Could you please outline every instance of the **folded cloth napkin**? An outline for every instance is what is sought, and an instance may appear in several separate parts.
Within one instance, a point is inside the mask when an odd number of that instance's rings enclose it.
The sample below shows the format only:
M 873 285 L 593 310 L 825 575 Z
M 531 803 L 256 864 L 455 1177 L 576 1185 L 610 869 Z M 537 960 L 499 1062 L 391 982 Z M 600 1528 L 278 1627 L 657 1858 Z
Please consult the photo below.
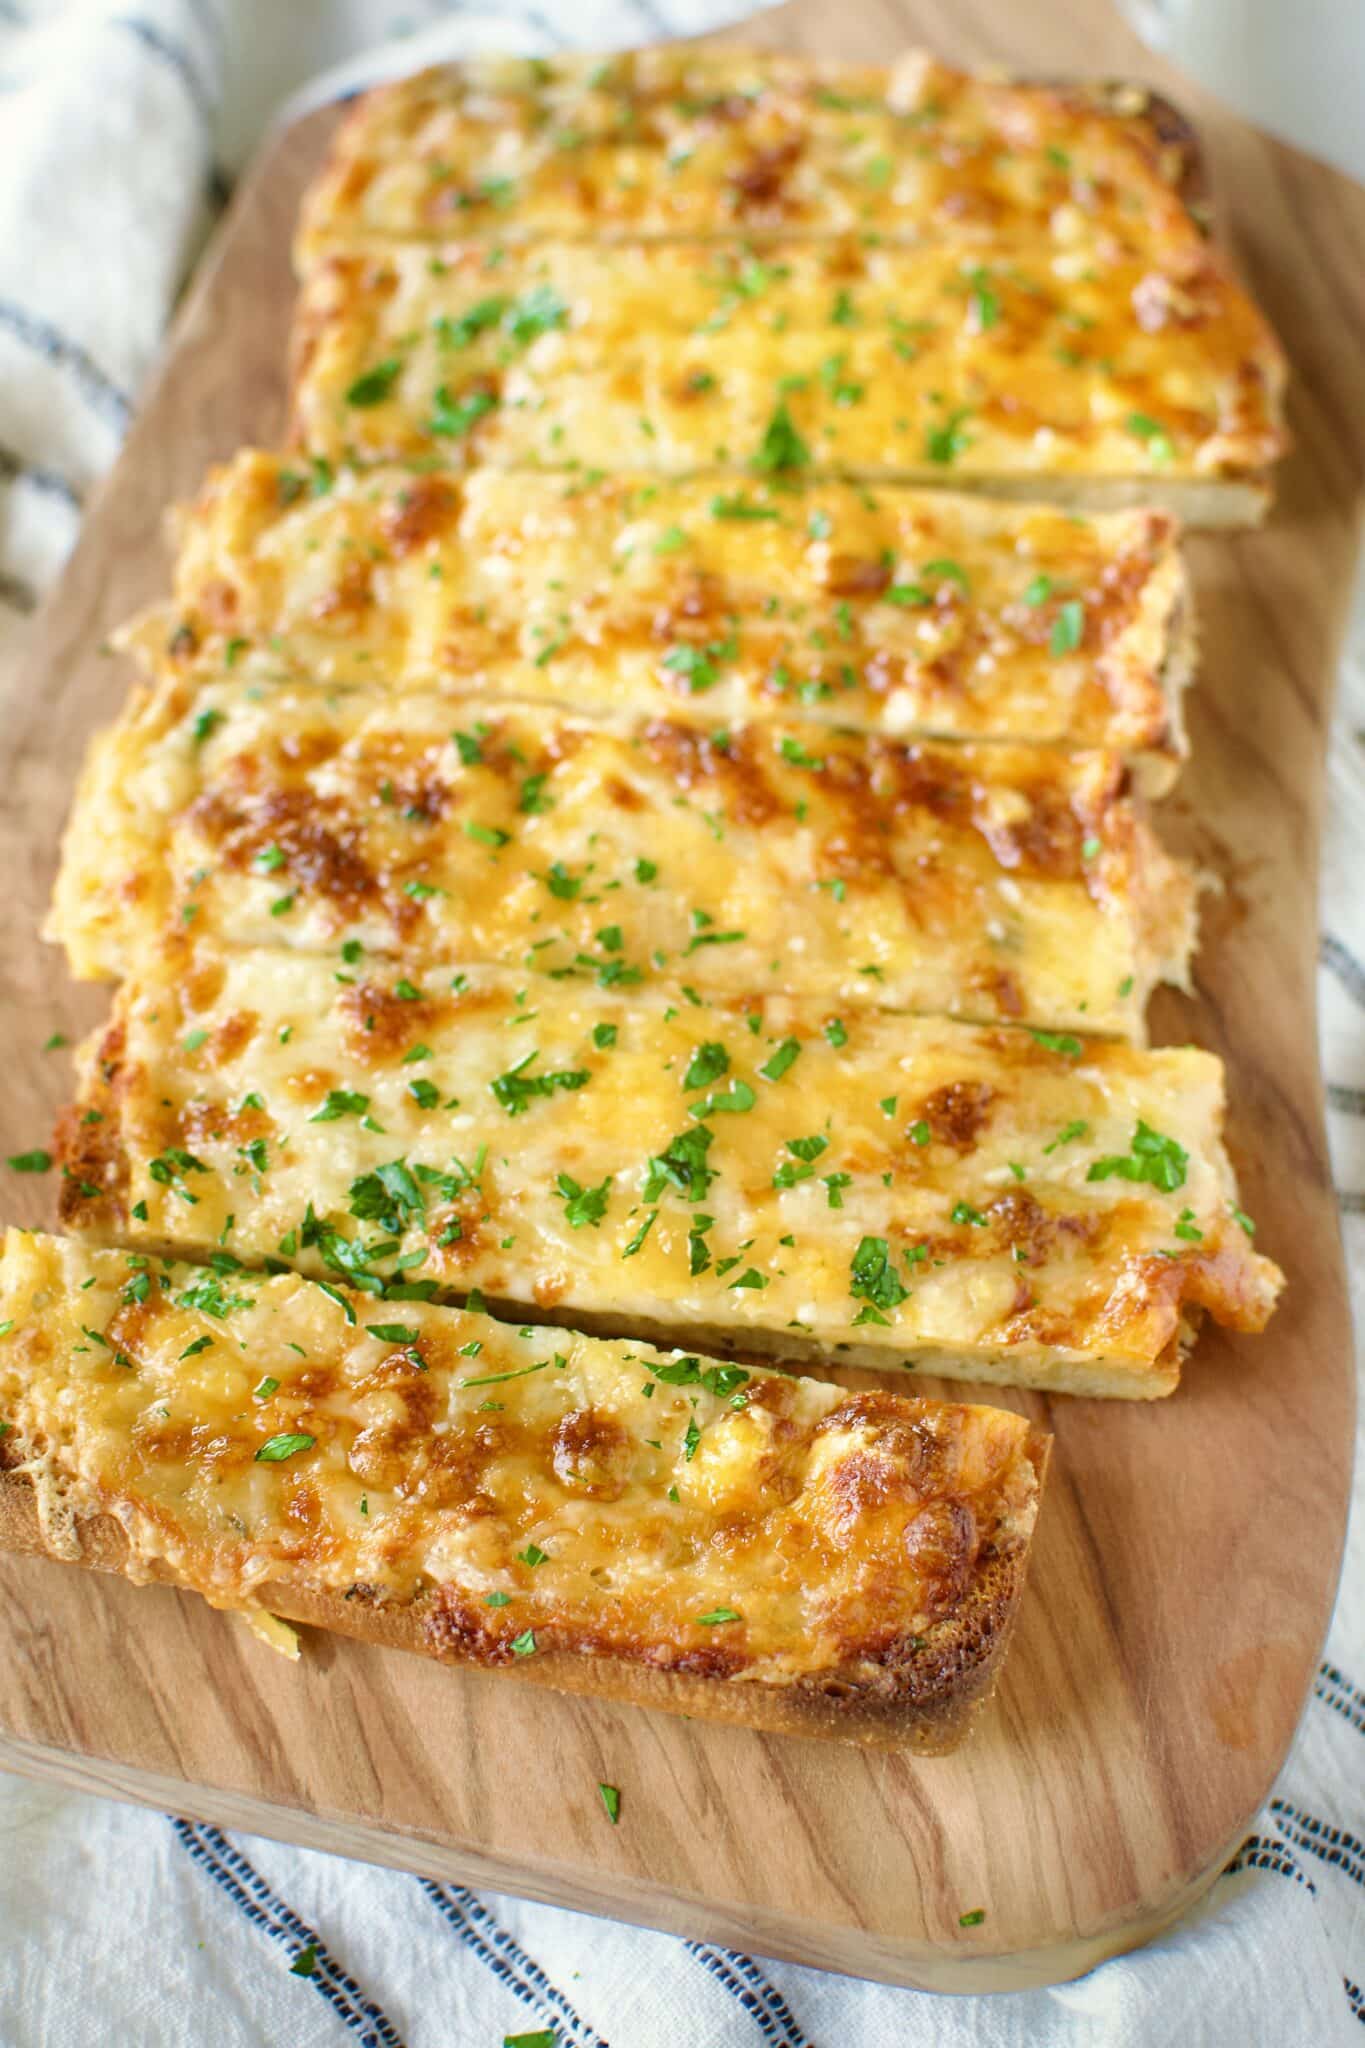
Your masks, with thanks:
M 220 2048 L 275 2042 L 325 2048 L 349 2038 L 384 2048 L 492 2048 L 507 2035 L 547 2035 L 566 2048 L 877 2048 L 892 2042 L 936 2048 L 1100 2048 L 1320 2048 L 1363 2038 L 1365 1969 L 1365 1515 L 1357 1513 L 1335 1625 L 1300 1739 L 1272 1800 L 1202 1908 L 1168 1938 L 1058 1990 L 951 2000 L 875 1986 L 357 1864 L 10 1779 L 0 1780 L 0 2040 L 6 2048 L 163 2048 L 210 2039 Z M 406 23 L 361 0 L 289 8 L 264 0 L 0 0 L 0 661 L 16 652 L 25 619 L 73 542 L 85 493 L 113 458 L 214 191 L 215 135 L 250 131 L 252 102 L 405 26 L 408 58 L 431 53 L 441 0 L 406 6 Z M 1332 745 L 1321 991 L 1334 1151 L 1356 1294 L 1365 1296 L 1365 900 L 1365 609 L 1347 659 Z M 441 48 L 615 46 L 713 25 L 728 0 L 528 0 L 495 18 L 450 10 Z

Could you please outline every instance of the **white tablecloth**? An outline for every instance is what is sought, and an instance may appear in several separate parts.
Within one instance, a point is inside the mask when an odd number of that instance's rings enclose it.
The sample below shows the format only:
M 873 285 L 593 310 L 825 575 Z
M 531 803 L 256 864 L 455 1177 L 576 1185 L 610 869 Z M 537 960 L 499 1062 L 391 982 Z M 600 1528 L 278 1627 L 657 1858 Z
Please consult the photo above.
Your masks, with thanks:
M 346 2040 L 411 2048 L 495 2048 L 504 2036 L 550 2029 L 559 2048 L 959 2048 L 1099 2048 L 1325 2048 L 1365 2035 L 1365 1523 L 1359 1499 L 1339 1609 L 1300 1740 L 1271 1802 L 1201 1912 L 1168 1939 L 1057 1991 L 955 2000 L 886 1989 L 368 1867 L 0 1778 L 0 2041 L 4 2048 L 175 2048 L 187 2042 L 329 2048 Z M 495 18 L 418 0 L 0 0 L 0 660 L 15 652 L 29 614 L 74 540 L 86 491 L 112 459 L 155 352 L 174 292 L 226 182 L 279 98 L 310 74 L 387 38 L 407 36 L 400 69 L 441 36 L 443 50 L 625 44 L 707 25 L 743 8 L 734 0 L 517 0 Z M 1346 665 L 1333 740 L 1321 986 L 1334 1153 L 1356 1294 L 1365 1292 L 1365 688 L 1365 613 Z M 311 1976 L 289 1968 L 306 1948 L 317 1954 Z

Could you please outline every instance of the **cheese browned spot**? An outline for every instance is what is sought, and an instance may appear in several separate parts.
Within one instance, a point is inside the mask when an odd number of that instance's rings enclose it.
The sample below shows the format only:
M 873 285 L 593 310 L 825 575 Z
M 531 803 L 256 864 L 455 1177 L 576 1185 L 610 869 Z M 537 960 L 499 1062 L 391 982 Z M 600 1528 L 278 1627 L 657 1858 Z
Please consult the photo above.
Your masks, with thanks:
M 392 956 L 412 972 L 456 960 L 587 976 L 620 989 L 662 978 L 712 991 L 781 990 L 982 1019 L 1021 1014 L 1040 1024 L 1141 1037 L 1146 1000 L 1157 978 L 1183 980 L 1193 928 L 1193 881 L 1166 857 L 1128 793 L 1128 773 L 1116 758 L 1029 747 L 946 747 L 851 735 L 791 718 L 706 729 L 675 718 L 595 720 L 492 701 L 450 701 L 358 690 L 339 695 L 229 683 L 142 695 L 96 748 L 70 831 L 51 924 L 82 975 L 125 972 L 171 920 L 234 944 L 278 945 L 355 960 Z
M 174 605 L 146 616 L 127 636 L 154 670 L 202 679 L 281 680 L 526 699 L 594 713 L 683 711 L 715 725 L 782 713 L 897 737 L 947 737 L 1109 748 L 1133 756 L 1152 787 L 1170 782 L 1183 747 L 1178 703 L 1190 663 L 1191 608 L 1170 518 L 1148 510 L 1084 518 L 953 495 L 787 479 L 650 480 L 637 474 L 584 480 L 478 472 L 456 480 L 389 470 L 363 476 L 340 472 L 315 496 L 298 462 L 247 450 L 216 471 L 180 519 Z M 359 611 L 336 604 L 357 560 L 365 564 L 369 602 Z M 412 518 L 437 488 L 457 509 Z M 1077 645 L 1060 628 L 1080 617 Z
M 610 1691 L 612 1668 L 696 1675 L 740 1692 L 731 1717 L 766 1723 L 785 1697 L 812 1702 L 812 1726 L 860 1735 L 944 1735 L 988 1682 L 1017 1598 L 1047 1443 L 1020 1416 L 884 1392 L 869 1394 L 636 1344 L 614 1343 L 411 1302 L 380 1311 L 365 1295 L 231 1268 L 192 1267 L 10 1231 L 0 1264 L 0 1486 L 7 1521 L 26 1483 L 49 1548 L 81 1556 L 92 1518 L 128 1577 L 173 1579 L 220 1605 L 324 1618 L 364 1635 L 383 1616 L 389 1640 L 496 1668 L 534 1659 L 554 1684 L 572 1659 Z
M 1264 1325 L 1281 1276 L 1250 1247 L 1221 1141 L 1222 1071 L 1215 1057 L 1188 1047 L 1155 1050 L 1012 1027 L 990 1030 L 789 998 L 604 991 L 588 976 L 554 982 L 485 968 L 426 970 L 417 982 L 368 964 L 348 986 L 328 962 L 280 952 L 223 951 L 173 938 L 117 1000 L 113 1035 L 87 1049 L 82 1097 L 115 1160 L 87 1196 L 68 1125 L 63 1213 L 83 1229 L 202 1255 L 219 1246 L 253 1265 L 271 1257 L 387 1292 L 481 1293 L 518 1311 L 530 1304 L 576 1323 L 798 1357 L 829 1354 L 1006 1383 L 1145 1397 L 1172 1390 L 1198 1307 L 1241 1329 Z M 222 1021 L 250 1014 L 255 1029 L 244 1054 L 224 1050 Z
M 1143 323 L 1132 312 L 1150 282 L 1146 258 L 1046 246 L 984 251 L 971 262 L 955 247 L 775 242 L 758 252 L 700 240 L 653 243 L 491 245 L 479 242 L 337 250 L 304 278 L 296 321 L 292 432 L 301 446 L 334 462 L 435 459 L 453 467 L 618 470 L 626 464 L 665 475 L 744 470 L 1003 489 L 1021 497 L 1070 499 L 1092 487 L 1101 503 L 1178 501 L 1182 489 L 1227 479 L 1255 490 L 1285 445 L 1279 415 L 1283 367 L 1270 331 L 1210 247 L 1201 247 L 1170 286 L 1172 316 Z
M 1062 248 L 1126 247 L 1173 267 L 1202 240 L 1190 211 L 1195 171 L 1190 136 L 1167 107 L 1139 89 L 983 80 L 913 52 L 890 69 L 744 51 L 718 52 L 677 46 L 599 58 L 480 58 L 425 71 L 365 95 L 343 126 L 304 207 L 297 252 L 305 265 L 336 240 L 360 234 L 420 238 L 467 234 L 505 241 L 538 236 L 604 238 L 622 234 L 867 233 L 906 241 L 945 240 L 968 252 L 983 241 L 1050 241 Z

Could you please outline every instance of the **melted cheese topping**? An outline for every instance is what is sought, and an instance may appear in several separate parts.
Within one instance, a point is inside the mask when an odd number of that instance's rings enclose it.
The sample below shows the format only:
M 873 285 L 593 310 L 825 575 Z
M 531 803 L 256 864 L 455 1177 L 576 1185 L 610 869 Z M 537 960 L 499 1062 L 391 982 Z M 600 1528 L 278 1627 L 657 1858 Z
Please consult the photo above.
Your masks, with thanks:
M 932 1653 L 938 1630 L 970 1607 L 986 1565 L 1025 1547 L 1036 1509 L 1035 1436 L 1020 1416 L 803 1380 L 407 1302 L 399 1308 L 304 1280 L 173 1265 L 10 1230 L 0 1262 L 0 1458 L 26 1468 L 72 1512 L 113 1514 L 129 1538 L 132 1576 L 156 1564 L 220 1605 L 269 1604 L 275 1580 L 387 1603 L 427 1596 L 428 1636 L 487 1663 L 563 1650 L 780 1685 Z
M 473 243 L 339 251 L 305 278 L 295 322 L 294 434 L 307 449 L 338 462 L 435 457 L 447 465 L 618 470 L 625 464 L 670 475 L 740 466 L 763 473 L 840 472 L 863 478 L 967 484 L 1004 479 L 1044 497 L 1067 477 L 1169 482 L 1259 472 L 1280 453 L 1278 354 L 1261 318 L 1208 251 L 1178 282 L 1136 260 L 1045 248 L 968 258 L 958 249 L 780 242 L 761 250 L 697 243 L 501 247 Z
M 453 711 L 445 699 L 255 687 L 229 683 L 144 697 L 97 747 L 68 837 L 52 929 L 71 946 L 78 972 L 116 974 L 185 913 L 224 942 L 397 957 L 414 973 L 454 960 L 528 967 L 557 977 L 582 971 L 622 988 L 659 976 L 722 992 L 761 988 L 987 1019 L 1005 1017 L 1140 1036 L 1153 979 L 1185 972 L 1195 899 L 1190 876 L 1167 859 L 1123 792 L 1127 777 L 1114 757 L 1057 754 L 1043 748 L 933 748 L 843 734 L 789 719 L 708 731 L 676 720 L 603 723 L 475 700 Z
M 526 475 L 332 474 L 249 450 L 215 472 L 181 522 L 173 614 L 149 616 L 130 636 L 150 663 L 178 674 L 233 675 L 516 696 L 589 711 L 689 709 L 717 724 L 778 711 L 888 734 L 1108 746 L 1136 756 L 1153 786 L 1169 782 L 1183 745 L 1177 700 L 1190 602 L 1169 518 L 1147 511 L 1086 518 L 956 496 L 770 481 L 665 483 L 624 475 L 588 485 Z
M 990 1031 L 775 997 L 707 1003 L 694 988 L 672 1001 L 646 987 L 621 996 L 585 981 L 532 980 L 491 969 L 410 975 L 269 952 L 219 953 L 168 940 L 161 967 L 121 994 L 109 1032 L 89 1050 L 83 1095 L 62 1133 L 64 1214 L 81 1226 L 147 1245 L 285 1259 L 391 1291 L 469 1290 L 558 1313 L 800 1355 L 813 1346 L 986 1379 L 1146 1396 L 1171 1390 L 1191 1305 L 1249 1330 L 1265 1323 L 1280 1279 L 1250 1248 L 1221 1142 L 1222 1070 L 1212 1055 L 1010 1030 Z M 699 937 L 723 946 L 723 930 L 702 924 Z
M 786 233 L 866 232 L 911 241 L 1052 240 L 1063 246 L 1144 247 L 1173 262 L 1200 242 L 1184 196 L 1191 181 L 1191 148 L 1176 119 L 1139 89 L 1021 84 L 972 77 L 915 52 L 890 70 L 759 53 L 702 51 L 674 46 L 608 58 L 479 59 L 429 70 L 367 94 L 347 121 L 304 208 L 298 253 L 306 263 L 331 239 L 365 233 L 424 238 L 460 233 L 495 237 L 720 234 L 778 229 Z

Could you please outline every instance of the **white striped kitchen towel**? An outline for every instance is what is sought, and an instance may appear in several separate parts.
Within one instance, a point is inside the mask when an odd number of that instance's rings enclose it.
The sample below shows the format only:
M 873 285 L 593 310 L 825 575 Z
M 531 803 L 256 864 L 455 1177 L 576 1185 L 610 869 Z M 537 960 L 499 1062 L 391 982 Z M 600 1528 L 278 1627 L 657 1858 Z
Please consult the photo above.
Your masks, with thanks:
M 1267 1809 L 1201 1911 L 1168 1939 L 1055 1991 L 953 2000 L 873 1986 L 315 1854 L 13 1780 L 0 1782 L 0 2048 L 217 2047 L 495 2048 L 510 2035 L 575 2048 L 1144 2048 L 1327 2048 L 1365 2036 L 1365 1519 L 1357 1512 L 1336 1621 L 1299 1744 Z M 477 15 L 433 1 L 324 0 L 0 0 L 0 661 L 15 652 L 25 621 L 74 539 L 85 494 L 116 451 L 216 186 L 216 153 L 233 166 L 269 109 L 310 71 L 350 60 L 376 39 L 410 35 L 400 57 L 494 46 L 538 51 L 574 42 L 603 48 L 710 26 L 739 0 L 521 0 Z M 1321 990 L 1334 1152 L 1358 1306 L 1365 1295 L 1365 723 L 1365 611 L 1353 636 L 1333 737 Z

